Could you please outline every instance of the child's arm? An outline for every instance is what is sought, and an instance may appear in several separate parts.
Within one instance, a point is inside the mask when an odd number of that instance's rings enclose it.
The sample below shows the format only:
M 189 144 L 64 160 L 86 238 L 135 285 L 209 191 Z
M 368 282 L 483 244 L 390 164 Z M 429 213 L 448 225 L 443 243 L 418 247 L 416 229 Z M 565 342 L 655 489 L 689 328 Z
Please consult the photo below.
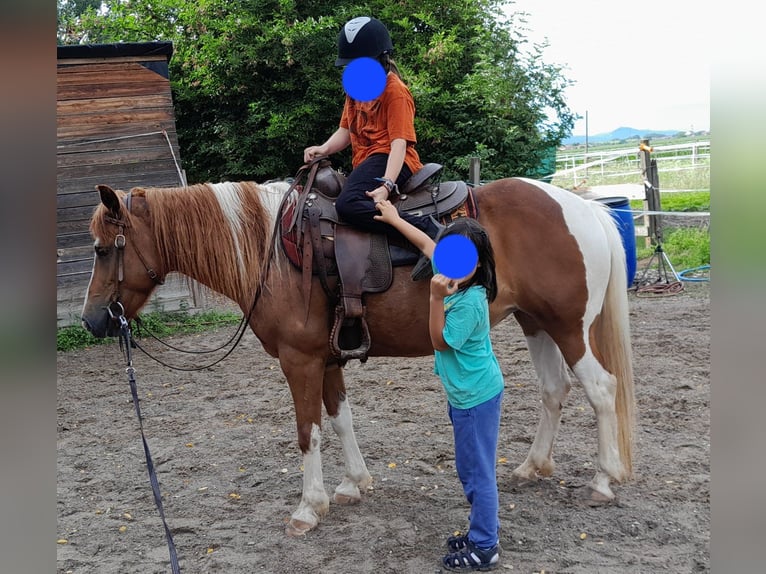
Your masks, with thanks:
M 382 221 L 391 225 L 399 231 L 424 254 L 430 259 L 432 259 L 435 246 L 435 242 L 425 233 L 408 222 L 401 218 L 396 208 L 387 200 L 376 202 L 375 206 L 381 214 L 373 217 L 376 220 Z

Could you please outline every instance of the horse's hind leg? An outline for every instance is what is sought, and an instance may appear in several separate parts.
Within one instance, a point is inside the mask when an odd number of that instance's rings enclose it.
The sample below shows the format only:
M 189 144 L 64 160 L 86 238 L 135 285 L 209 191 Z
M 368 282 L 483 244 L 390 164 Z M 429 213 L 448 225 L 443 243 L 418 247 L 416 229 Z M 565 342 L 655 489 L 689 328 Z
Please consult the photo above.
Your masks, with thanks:
M 345 473 L 342 482 L 336 487 L 333 499 L 337 504 L 354 504 L 361 500 L 361 490 L 367 489 L 371 485 L 372 480 L 358 446 L 353 427 L 353 421 L 350 406 L 347 398 L 342 368 L 337 365 L 328 365 L 324 373 L 323 400 L 333 429 L 341 441 L 345 467 Z
M 564 356 L 555 342 L 544 330 L 535 331 L 528 319 L 517 317 L 525 332 L 531 357 L 540 381 L 542 399 L 541 416 L 535 438 L 525 461 L 512 472 L 513 477 L 522 481 L 534 480 L 538 476 L 550 476 L 555 468 L 552 454 L 554 441 L 558 431 L 563 405 L 571 388 L 571 383 Z M 588 349 L 584 356 L 577 361 L 571 369 L 582 384 L 588 400 L 596 413 L 598 432 L 598 462 L 596 474 L 590 483 L 592 503 L 604 503 L 612 500 L 616 497 L 610 487 L 611 478 L 620 482 L 624 477 L 625 472 L 617 446 L 617 419 L 614 405 L 616 384 L 615 377 L 605 370 Z
M 557 345 L 545 331 L 539 329 L 528 316 L 517 313 L 516 317 L 525 333 L 532 361 L 539 379 L 542 398 L 541 414 L 535 438 L 525 461 L 512 472 L 513 477 L 520 481 L 535 480 L 537 476 L 551 476 L 555 467 L 552 455 L 554 441 L 558 431 L 562 408 L 571 388 L 570 377 L 563 357 Z
M 617 384 L 615 376 L 607 372 L 589 349 L 585 354 L 573 367 L 574 373 L 582 384 L 589 402 L 594 410 L 597 419 L 598 437 L 598 465 L 596 474 L 589 485 L 593 491 L 591 498 L 595 503 L 610 501 L 616 497 L 610 487 L 610 478 L 620 482 L 626 477 L 626 471 L 621 458 L 618 446 L 618 422 L 615 407 L 615 401 Z

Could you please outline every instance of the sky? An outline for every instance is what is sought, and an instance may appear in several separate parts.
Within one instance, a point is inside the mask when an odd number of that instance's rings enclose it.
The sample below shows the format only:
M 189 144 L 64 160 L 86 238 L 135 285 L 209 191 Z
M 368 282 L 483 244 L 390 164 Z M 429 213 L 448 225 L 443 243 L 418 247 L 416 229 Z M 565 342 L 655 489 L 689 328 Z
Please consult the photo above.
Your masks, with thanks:
M 512 12 L 527 12 L 527 30 L 523 35 L 532 42 L 541 43 L 547 38 L 549 45 L 543 52 L 545 63 L 562 66 L 564 76 L 576 83 L 566 91 L 568 107 L 583 118 L 575 122 L 573 135 L 585 135 L 587 114 L 587 133 L 593 135 L 610 132 L 622 126 L 643 130 L 710 130 L 710 59 L 712 52 L 708 3 L 689 0 L 644 0 L 632 3 L 615 0 L 516 0 L 506 10 Z

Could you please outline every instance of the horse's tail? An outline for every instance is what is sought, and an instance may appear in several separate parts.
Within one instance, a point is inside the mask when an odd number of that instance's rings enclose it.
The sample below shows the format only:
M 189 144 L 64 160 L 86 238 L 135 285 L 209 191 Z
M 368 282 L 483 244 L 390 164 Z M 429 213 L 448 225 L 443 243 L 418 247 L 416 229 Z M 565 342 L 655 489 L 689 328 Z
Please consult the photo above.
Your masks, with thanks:
M 618 445 L 620 456 L 626 472 L 625 478 L 631 478 L 633 471 L 633 435 L 635 423 L 635 405 L 628 301 L 627 294 L 626 257 L 621 236 L 607 207 L 597 202 L 591 202 L 592 206 L 606 235 L 611 255 L 611 271 L 601 313 L 596 326 L 596 337 L 598 348 L 603 358 L 604 368 L 616 377 L 617 384 L 615 401 L 618 429 Z

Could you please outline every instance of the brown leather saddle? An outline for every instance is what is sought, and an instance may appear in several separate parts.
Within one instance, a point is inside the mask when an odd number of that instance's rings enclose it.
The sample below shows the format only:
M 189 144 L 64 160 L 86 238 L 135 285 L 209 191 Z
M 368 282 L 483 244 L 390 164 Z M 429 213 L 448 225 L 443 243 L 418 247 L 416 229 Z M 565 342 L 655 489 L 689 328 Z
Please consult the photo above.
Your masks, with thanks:
M 311 291 L 312 277 L 317 275 L 328 298 L 335 303 L 335 316 L 330 338 L 330 347 L 335 358 L 343 364 L 350 359 L 366 361 L 371 342 L 366 319 L 365 294 L 383 292 L 390 287 L 393 276 L 392 267 L 415 264 L 421 253 L 408 242 L 397 244 L 389 241 L 386 235 L 366 232 L 343 222 L 336 213 L 334 203 L 345 182 L 345 176 L 333 168 L 327 158 L 321 158 L 301 167 L 282 201 L 279 216 L 279 230 L 282 248 L 293 265 L 302 271 L 302 285 L 307 319 Z M 402 186 L 399 197 L 391 197 L 399 210 L 417 215 L 430 215 L 445 224 L 458 217 L 476 217 L 476 205 L 470 187 L 463 181 L 439 182 L 442 165 L 429 162 Z

